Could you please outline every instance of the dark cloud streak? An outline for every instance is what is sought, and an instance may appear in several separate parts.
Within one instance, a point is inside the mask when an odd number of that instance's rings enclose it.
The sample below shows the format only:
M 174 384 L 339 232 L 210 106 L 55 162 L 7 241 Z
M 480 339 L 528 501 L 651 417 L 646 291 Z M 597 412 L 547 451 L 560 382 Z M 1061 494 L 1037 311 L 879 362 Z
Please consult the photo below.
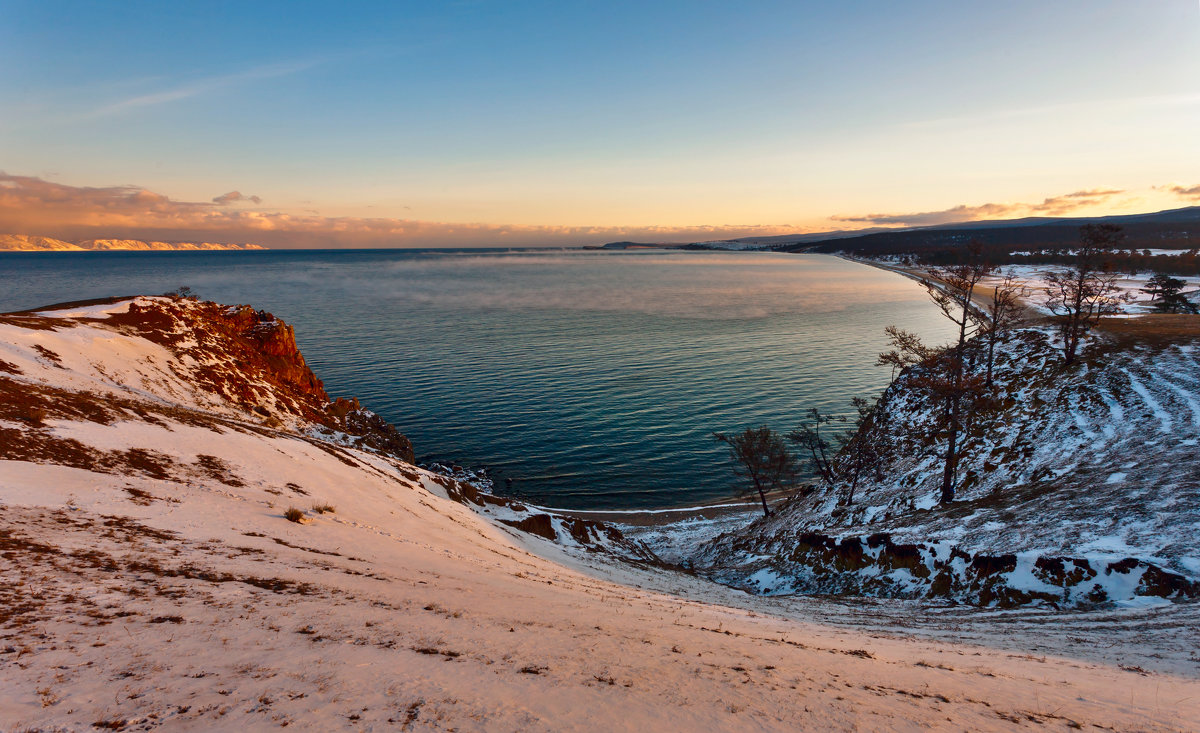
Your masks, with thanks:
M 1116 189 L 1083 190 L 1044 199 L 1041 203 L 988 203 L 980 205 L 961 205 L 938 211 L 894 214 L 888 213 L 830 217 L 834 221 L 885 226 L 928 226 L 980 220 L 1012 218 L 1031 216 L 1063 216 L 1085 207 L 1101 203 L 1126 192 Z
M 1175 185 L 1167 187 L 1168 190 L 1178 196 L 1189 199 L 1200 199 L 1200 184 L 1187 187 L 1180 185 Z
M 259 196 L 255 195 L 247 196 L 235 190 L 213 198 L 212 202 L 219 205 L 226 205 L 241 202 L 250 202 L 256 204 L 261 204 L 262 200 Z

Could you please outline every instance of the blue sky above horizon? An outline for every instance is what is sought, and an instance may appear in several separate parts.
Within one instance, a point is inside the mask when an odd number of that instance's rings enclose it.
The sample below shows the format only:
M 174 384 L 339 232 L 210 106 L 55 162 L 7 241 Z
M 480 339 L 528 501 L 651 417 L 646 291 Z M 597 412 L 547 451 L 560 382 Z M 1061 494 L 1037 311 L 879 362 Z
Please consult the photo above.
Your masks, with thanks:
M 1049 213 L 1123 213 L 1199 203 L 1200 165 L 1200 6 L 1196 0 L 1013 2 L 686 2 L 364 3 L 348 8 L 312 3 L 71 3 L 4 0 L 0 13 L 0 160 L 10 204 L 41 201 L 72 198 L 95 215 L 75 217 L 79 227 L 194 233 L 221 223 L 231 232 L 307 230 L 334 243 L 365 237 L 416 245 L 497 231 L 542 242 L 631 232 L 752 233 Z

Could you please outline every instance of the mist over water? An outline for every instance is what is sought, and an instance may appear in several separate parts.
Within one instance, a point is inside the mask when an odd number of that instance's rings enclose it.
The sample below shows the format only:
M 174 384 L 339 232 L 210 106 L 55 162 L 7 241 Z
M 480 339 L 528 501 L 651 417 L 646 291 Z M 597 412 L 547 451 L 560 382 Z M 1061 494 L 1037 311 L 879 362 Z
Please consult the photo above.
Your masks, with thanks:
M 894 323 L 941 342 L 952 334 L 917 283 L 894 274 L 827 256 L 712 252 L 470 252 L 370 250 L 209 253 L 49 253 L 0 255 L 0 312 L 92 297 L 164 292 L 187 284 L 206 299 L 265 308 L 294 325 L 301 350 L 332 396 L 356 396 L 411 437 L 419 457 L 486 467 L 501 491 L 510 477 L 517 493 L 544 505 L 608 509 L 674 506 L 728 496 L 734 483 L 724 451 L 710 434 L 765 423 L 786 431 L 811 407 L 846 414 L 853 396 L 876 396 L 887 384 L 890 370 L 872 365 L 884 345 L 883 326 Z

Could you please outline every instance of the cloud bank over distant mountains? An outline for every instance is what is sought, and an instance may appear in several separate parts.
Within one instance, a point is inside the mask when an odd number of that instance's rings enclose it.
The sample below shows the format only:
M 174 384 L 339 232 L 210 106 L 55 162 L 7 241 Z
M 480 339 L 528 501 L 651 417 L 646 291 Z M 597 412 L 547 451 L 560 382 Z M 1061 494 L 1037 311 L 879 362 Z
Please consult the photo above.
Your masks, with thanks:
M 1040 203 L 987 203 L 980 205 L 960 205 L 943 210 L 914 213 L 876 214 L 831 217 L 834 221 L 881 226 L 927 226 L 979 220 L 1016 218 L 1031 216 L 1066 216 L 1084 208 L 1107 202 L 1127 191 L 1114 189 L 1095 189 L 1078 191 L 1045 199 Z
M 51 182 L 37 177 L 0 174 L 0 231 L 75 239 L 94 237 L 131 237 L 172 241 L 220 239 L 226 241 L 256 243 L 274 248 L 359 247 L 511 246 L 570 246 L 601 243 L 618 239 L 635 239 L 641 241 L 694 241 L 746 236 L 765 236 L 795 232 L 797 227 L 785 225 L 731 225 L 676 227 L 636 226 L 528 226 L 476 223 L 453 223 L 394 218 L 332 217 L 264 211 L 234 206 L 235 204 L 261 204 L 262 198 L 233 191 L 213 198 L 211 202 L 182 202 L 136 186 L 81 187 Z
M 0 172 L 0 232 L 46 236 L 72 240 L 95 238 L 134 238 L 147 240 L 247 242 L 275 248 L 359 247 L 516 246 L 574 246 L 618 240 L 681 242 L 805 233 L 805 228 L 784 224 L 668 226 L 540 226 L 443 222 L 399 218 L 335 217 L 262 210 L 263 198 L 233 190 L 202 202 L 182 201 L 133 185 L 95 187 L 70 185 Z M 1129 191 L 1106 188 L 1083 190 L 1046 198 L 1038 203 L 1006 203 L 964 204 L 937 211 L 873 214 L 829 217 L 835 228 L 878 226 L 919 226 L 1027 216 L 1063 216 L 1112 202 Z M 1200 199 L 1200 187 L 1172 184 L 1155 188 L 1189 201 Z

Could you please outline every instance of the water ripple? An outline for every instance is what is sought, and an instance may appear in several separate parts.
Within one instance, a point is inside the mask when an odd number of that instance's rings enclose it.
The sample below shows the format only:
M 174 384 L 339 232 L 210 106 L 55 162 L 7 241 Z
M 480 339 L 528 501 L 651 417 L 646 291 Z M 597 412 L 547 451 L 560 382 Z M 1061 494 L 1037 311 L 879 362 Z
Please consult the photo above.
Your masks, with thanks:
M 411 437 L 420 455 L 489 468 L 500 487 L 513 478 L 515 491 L 546 505 L 601 508 L 673 506 L 727 496 L 734 482 L 723 449 L 710 434 L 763 423 L 788 430 L 810 406 L 847 414 L 852 396 L 878 393 L 890 372 L 872 364 L 885 345 L 881 329 L 892 322 L 941 340 L 950 333 L 916 283 L 888 273 L 825 256 L 748 253 L 419 252 L 378 250 L 341 252 L 135 253 L 10 255 L 0 259 L 0 273 L 10 285 L 0 296 L 0 309 L 9 310 L 117 293 L 162 292 L 187 284 L 209 299 L 266 308 L 294 324 L 301 349 L 332 395 L 357 396 Z

